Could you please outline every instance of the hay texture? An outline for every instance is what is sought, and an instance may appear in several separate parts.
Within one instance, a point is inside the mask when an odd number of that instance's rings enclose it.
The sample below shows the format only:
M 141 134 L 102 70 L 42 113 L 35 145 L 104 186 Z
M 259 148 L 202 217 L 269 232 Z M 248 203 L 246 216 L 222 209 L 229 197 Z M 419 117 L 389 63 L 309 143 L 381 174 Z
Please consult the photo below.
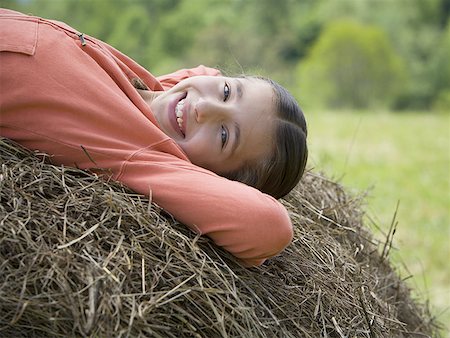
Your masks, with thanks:
M 411 300 L 409 291 L 387 260 L 389 245 L 377 244 L 362 224 L 361 198 L 349 195 L 340 185 L 316 174 L 307 173 L 301 183 L 283 202 L 290 212 L 295 228 L 295 240 L 283 253 L 257 268 L 247 269 L 240 266 L 231 255 L 218 248 L 207 238 L 197 236 L 145 198 L 135 194 L 115 183 L 109 183 L 79 170 L 49 165 L 43 156 L 37 156 L 4 139 L 0 143 L 1 156 L 0 261 L 0 337 L 294 337 L 426 337 L 435 334 L 434 324 L 426 308 Z

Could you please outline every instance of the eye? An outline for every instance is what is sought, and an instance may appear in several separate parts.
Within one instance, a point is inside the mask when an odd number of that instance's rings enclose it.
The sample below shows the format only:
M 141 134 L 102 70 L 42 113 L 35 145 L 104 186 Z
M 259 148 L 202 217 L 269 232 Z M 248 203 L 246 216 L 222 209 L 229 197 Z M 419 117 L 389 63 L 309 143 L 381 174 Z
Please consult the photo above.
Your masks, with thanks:
M 228 140 L 228 130 L 223 126 L 221 126 L 221 134 L 222 150 L 226 144 Z
M 230 95 L 231 90 L 229 85 L 225 81 L 224 90 L 224 100 L 222 101 L 226 102 L 228 99 Z

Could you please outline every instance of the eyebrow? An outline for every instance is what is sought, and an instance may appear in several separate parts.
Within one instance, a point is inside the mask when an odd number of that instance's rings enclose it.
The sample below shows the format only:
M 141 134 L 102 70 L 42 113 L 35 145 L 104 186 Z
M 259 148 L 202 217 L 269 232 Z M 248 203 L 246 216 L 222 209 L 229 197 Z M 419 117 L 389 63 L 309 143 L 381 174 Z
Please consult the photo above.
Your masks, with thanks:
M 243 86 L 242 82 L 238 79 L 236 77 L 236 87 L 238 98 L 241 99 L 243 95 Z
M 240 143 L 240 128 L 239 124 L 235 121 L 234 126 L 235 136 L 230 155 L 233 155 L 238 147 Z M 243 85 L 241 80 L 235 77 L 236 85 L 237 99 L 242 99 L 243 93 Z
M 231 151 L 231 154 L 235 154 L 234 153 L 240 143 L 240 127 L 238 123 L 236 122 L 235 121 L 234 126 L 235 136 Z

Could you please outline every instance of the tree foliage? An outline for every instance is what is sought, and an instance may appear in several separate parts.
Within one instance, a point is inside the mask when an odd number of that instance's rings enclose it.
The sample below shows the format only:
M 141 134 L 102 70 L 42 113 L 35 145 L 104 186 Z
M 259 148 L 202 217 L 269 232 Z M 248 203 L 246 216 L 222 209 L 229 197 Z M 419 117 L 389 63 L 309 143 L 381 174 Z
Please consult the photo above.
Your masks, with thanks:
M 388 105 L 394 100 L 399 91 L 404 75 L 404 69 L 400 58 L 392 47 L 385 33 L 377 27 L 364 25 L 347 20 L 345 21 L 333 22 L 327 25 L 317 42 L 313 46 L 309 54 L 300 65 L 299 76 L 304 84 L 302 87 L 315 92 L 315 98 L 326 106 L 337 108 L 367 108 Z
M 366 72 L 387 79 L 401 77 L 400 63 L 404 65 L 404 81 L 399 89 L 397 80 L 392 83 L 385 80 L 385 86 L 390 88 L 388 96 L 384 99 L 370 77 L 359 81 L 358 90 L 374 93 L 377 99 L 369 104 L 389 105 L 395 109 L 430 108 L 449 93 L 447 62 L 450 47 L 447 42 L 448 19 L 450 15 L 450 0 L 277 0 L 45 0 L 0 0 L 0 6 L 66 22 L 84 33 L 106 41 L 136 60 L 155 74 L 169 72 L 179 68 L 204 64 L 221 68 L 229 73 L 253 73 L 272 77 L 299 95 L 300 101 L 319 101 L 320 96 L 296 69 L 298 64 L 305 64 L 320 41 L 325 41 L 324 34 L 331 34 L 328 28 L 336 22 L 353 21 L 357 30 L 363 27 L 364 32 L 348 32 L 349 41 L 341 43 L 353 45 L 350 49 L 341 48 L 346 58 L 354 60 L 353 67 L 378 67 L 386 60 L 377 47 L 389 52 L 391 63 L 385 70 L 360 69 L 357 73 L 361 79 Z M 329 104 L 357 107 L 366 106 L 361 101 L 362 94 L 343 104 L 330 99 Z M 329 64 L 338 65 L 338 53 L 322 57 Z M 344 80 L 340 79 L 334 86 L 339 87 Z M 366 27 L 372 27 L 372 34 L 365 31 Z M 393 74 L 381 75 L 391 70 Z M 351 78 L 345 81 L 357 81 Z M 378 63 L 372 58 L 379 58 Z

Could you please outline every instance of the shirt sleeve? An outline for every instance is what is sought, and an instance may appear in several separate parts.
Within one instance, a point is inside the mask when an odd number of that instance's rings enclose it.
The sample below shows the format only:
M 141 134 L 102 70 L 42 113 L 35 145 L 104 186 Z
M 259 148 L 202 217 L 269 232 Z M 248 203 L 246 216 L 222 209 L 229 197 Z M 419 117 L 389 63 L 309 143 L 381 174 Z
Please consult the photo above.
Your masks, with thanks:
M 223 178 L 209 171 L 165 153 L 153 151 L 147 151 L 136 158 L 127 162 L 119 180 L 136 191 L 151 196 L 152 200 L 194 231 L 211 238 L 214 242 L 240 259 L 245 266 L 253 266 L 262 264 L 267 258 L 277 255 L 291 242 L 293 234 L 291 221 L 286 209 L 274 198 L 244 184 Z
M 157 77 L 157 79 L 161 84 L 163 86 L 164 90 L 168 90 L 182 80 L 190 77 L 197 76 L 222 76 L 221 72 L 217 69 L 208 67 L 202 65 L 196 66 L 198 67 L 187 69 L 182 69 L 175 72 Z

